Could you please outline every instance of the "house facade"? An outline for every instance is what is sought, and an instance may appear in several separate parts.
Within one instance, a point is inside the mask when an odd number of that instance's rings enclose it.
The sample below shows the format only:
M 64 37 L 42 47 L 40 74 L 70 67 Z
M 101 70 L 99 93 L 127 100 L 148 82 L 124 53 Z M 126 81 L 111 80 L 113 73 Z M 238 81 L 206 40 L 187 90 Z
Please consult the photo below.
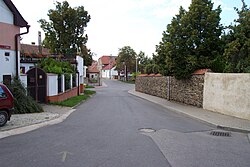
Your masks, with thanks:
M 19 76 L 20 74 L 20 36 L 28 33 L 29 31 L 29 27 L 30 27 L 19 12 L 11 0 L 0 0 L 0 54 L 0 82 L 8 83 L 10 82 L 12 77 L 15 76 Z M 20 28 L 26 28 L 26 32 L 22 33 L 20 33 Z
M 91 65 L 92 66 L 88 66 L 87 73 L 87 82 L 85 82 L 89 85 L 99 86 L 101 85 L 100 80 L 100 72 L 97 68 L 98 64 L 98 62 L 94 60 L 93 61 Z
M 100 72 L 101 78 L 113 79 L 117 79 L 118 77 L 118 73 L 115 67 L 116 67 L 116 56 L 103 56 L 98 59 L 98 67 L 97 67 Z

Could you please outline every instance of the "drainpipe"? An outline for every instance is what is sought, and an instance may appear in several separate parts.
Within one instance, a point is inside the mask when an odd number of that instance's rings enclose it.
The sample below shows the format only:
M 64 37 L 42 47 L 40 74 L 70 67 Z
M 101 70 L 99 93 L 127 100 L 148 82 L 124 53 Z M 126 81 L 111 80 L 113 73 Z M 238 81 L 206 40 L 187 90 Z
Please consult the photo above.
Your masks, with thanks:
M 26 27 L 27 31 L 23 33 L 16 34 L 15 37 L 15 45 L 16 59 L 16 77 L 20 76 L 18 74 L 18 62 L 19 64 L 18 59 L 18 44 L 19 40 L 17 39 L 22 35 L 30 33 L 29 32 L 30 25 L 27 25 Z

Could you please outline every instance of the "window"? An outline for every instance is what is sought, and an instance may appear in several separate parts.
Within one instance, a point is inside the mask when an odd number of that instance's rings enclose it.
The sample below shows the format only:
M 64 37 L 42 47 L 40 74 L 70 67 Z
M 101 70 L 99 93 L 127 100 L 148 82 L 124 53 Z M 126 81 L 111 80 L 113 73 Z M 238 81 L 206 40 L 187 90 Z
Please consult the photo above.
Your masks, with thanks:
M 20 67 L 20 72 L 21 74 L 25 74 L 25 67 Z
M 2 87 L 0 85 L 0 98 L 6 98 L 7 96 Z
M 11 75 L 3 75 L 3 83 L 6 85 L 10 85 L 11 83 Z

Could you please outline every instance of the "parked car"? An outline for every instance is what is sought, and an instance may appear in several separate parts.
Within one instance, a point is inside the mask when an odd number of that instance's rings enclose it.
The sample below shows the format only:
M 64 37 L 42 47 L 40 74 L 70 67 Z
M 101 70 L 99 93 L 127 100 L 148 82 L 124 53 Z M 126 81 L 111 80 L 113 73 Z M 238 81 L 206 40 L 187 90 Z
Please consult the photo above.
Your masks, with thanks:
M 4 84 L 0 83 L 0 127 L 5 125 L 10 118 L 14 109 L 14 99 L 12 93 L 10 91 Z

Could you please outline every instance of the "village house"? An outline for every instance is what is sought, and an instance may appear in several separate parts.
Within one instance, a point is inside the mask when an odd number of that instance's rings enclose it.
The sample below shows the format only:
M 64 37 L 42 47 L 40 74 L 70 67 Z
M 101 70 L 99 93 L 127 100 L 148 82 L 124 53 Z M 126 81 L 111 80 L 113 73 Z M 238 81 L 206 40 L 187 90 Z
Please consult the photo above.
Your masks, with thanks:
M 98 63 L 97 61 L 93 60 L 91 66 L 88 66 L 87 73 L 87 84 L 90 85 L 96 86 L 100 86 L 100 71 L 97 69 Z
M 25 80 L 22 76 L 21 79 L 24 83 L 25 86 L 27 82 L 27 87 L 32 97 L 35 97 L 36 92 L 32 93 L 33 91 L 33 83 L 32 78 L 34 78 L 33 73 L 35 68 L 41 59 L 46 58 L 52 58 L 58 61 L 66 61 L 71 63 L 71 65 L 77 67 L 77 72 L 76 76 L 71 74 L 70 81 L 69 85 L 66 84 L 66 79 L 64 74 L 60 75 L 56 74 L 44 74 L 39 68 L 38 73 L 41 72 L 39 76 L 37 76 L 38 80 L 38 84 L 43 83 L 39 88 L 41 91 L 38 90 L 38 95 L 39 101 L 44 102 L 60 101 L 64 100 L 68 97 L 77 95 L 83 92 L 84 78 L 86 78 L 86 68 L 84 65 L 84 61 L 82 57 L 78 55 L 66 55 L 68 56 L 61 55 L 51 54 L 49 49 L 45 48 L 40 45 L 35 45 L 34 43 L 30 44 L 21 44 L 20 68 L 20 74 L 27 76 Z M 43 94 L 42 88 L 47 89 L 47 93 Z M 75 93 L 69 93 L 73 91 Z
M 118 79 L 118 73 L 116 69 L 116 56 L 103 56 L 98 59 L 98 67 L 97 67 L 100 72 L 101 78 L 112 79 Z
M 0 54 L 0 82 L 9 83 L 10 83 L 13 76 L 19 76 L 20 74 L 20 39 L 21 35 L 27 34 L 29 32 L 29 28 L 30 26 L 28 24 L 19 12 L 11 0 L 0 0 Z M 26 32 L 20 33 L 20 28 L 26 28 Z

